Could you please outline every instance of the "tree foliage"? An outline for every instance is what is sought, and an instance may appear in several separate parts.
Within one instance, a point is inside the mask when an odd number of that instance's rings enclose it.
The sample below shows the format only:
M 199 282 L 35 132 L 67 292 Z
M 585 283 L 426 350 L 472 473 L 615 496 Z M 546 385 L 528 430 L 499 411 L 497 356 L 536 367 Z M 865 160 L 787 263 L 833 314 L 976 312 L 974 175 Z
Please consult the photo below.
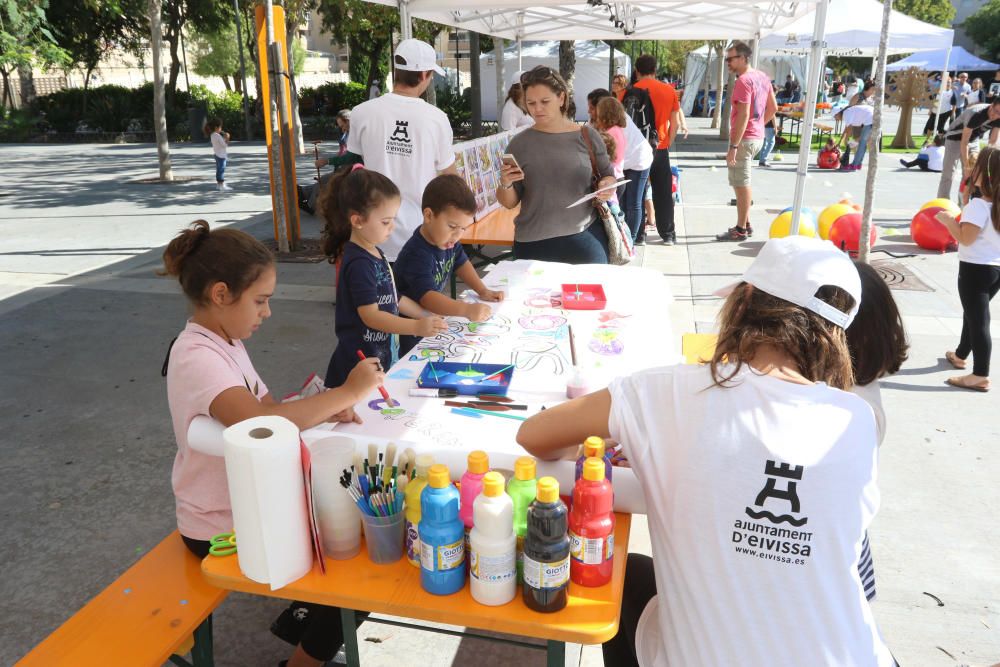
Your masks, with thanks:
M 985 51 L 988 58 L 994 60 L 1000 56 L 1000 0 L 991 0 L 966 19 L 962 26 L 970 38 Z
M 944 27 L 951 27 L 956 12 L 955 8 L 949 0 L 895 0 L 893 6 L 895 10 L 924 22 Z
M 181 65 L 180 43 L 181 32 L 186 25 L 204 33 L 214 33 L 224 29 L 225 24 L 232 24 L 234 19 L 233 7 L 230 3 L 218 0 L 163 0 L 162 5 L 163 38 L 169 45 L 171 59 L 167 89 L 172 94 L 176 89 L 176 84 Z
M 135 54 L 139 52 L 149 28 L 145 12 L 146 4 L 144 0 L 49 0 L 48 15 L 56 43 L 66 51 L 69 60 L 68 64 L 82 67 L 85 73 L 85 88 L 89 85 L 90 75 L 104 56 L 113 51 L 120 50 Z
M 68 58 L 64 49 L 59 46 L 50 28 L 47 13 L 49 2 L 45 0 L 6 0 L 0 3 L 0 68 L 8 72 L 20 66 L 35 66 L 48 67 L 65 64 Z

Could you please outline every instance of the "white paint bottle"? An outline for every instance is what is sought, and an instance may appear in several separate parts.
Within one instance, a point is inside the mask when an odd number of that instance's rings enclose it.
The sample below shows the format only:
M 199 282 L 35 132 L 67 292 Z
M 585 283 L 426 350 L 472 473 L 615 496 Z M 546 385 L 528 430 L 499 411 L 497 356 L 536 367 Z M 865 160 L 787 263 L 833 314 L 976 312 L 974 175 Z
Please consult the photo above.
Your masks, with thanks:
M 583 373 L 582 369 L 578 366 L 573 366 L 570 376 L 567 382 L 566 394 L 567 398 L 572 399 L 588 394 L 589 390 L 587 380 Z
M 483 476 L 483 491 L 473 502 L 473 515 L 474 525 L 470 534 L 470 591 L 474 600 L 486 606 L 499 606 L 509 603 L 516 595 L 516 539 L 513 529 L 513 500 L 504 492 L 504 478 L 500 473 L 493 471 Z

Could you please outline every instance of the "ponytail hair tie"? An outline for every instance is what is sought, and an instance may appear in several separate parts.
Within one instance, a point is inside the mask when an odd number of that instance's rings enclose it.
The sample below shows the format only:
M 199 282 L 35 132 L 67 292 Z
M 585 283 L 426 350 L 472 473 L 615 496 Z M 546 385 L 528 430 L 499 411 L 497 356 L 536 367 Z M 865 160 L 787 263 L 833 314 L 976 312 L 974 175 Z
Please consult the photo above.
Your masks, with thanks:
M 361 170 L 365 168 L 363 164 L 364 163 L 356 163 L 352 166 L 350 174 L 351 173 L 355 172 L 353 171 Z

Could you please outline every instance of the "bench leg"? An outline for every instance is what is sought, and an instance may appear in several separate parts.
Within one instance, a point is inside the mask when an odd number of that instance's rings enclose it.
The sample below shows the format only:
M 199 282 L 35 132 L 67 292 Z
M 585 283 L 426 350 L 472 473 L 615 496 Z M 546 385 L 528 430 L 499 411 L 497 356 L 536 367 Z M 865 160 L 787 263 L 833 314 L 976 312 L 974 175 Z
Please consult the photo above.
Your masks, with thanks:
M 547 667 L 565 667 L 566 653 L 566 647 L 564 642 L 548 640 L 547 645 Z
M 357 620 L 356 612 L 350 609 L 342 608 L 340 610 L 344 641 L 344 647 L 346 660 L 349 667 L 360 667 L 360 663 L 359 650 L 357 636 Z
M 214 667 L 213 643 L 212 616 L 210 613 L 203 623 L 194 631 L 194 645 L 191 651 L 192 661 L 194 667 Z

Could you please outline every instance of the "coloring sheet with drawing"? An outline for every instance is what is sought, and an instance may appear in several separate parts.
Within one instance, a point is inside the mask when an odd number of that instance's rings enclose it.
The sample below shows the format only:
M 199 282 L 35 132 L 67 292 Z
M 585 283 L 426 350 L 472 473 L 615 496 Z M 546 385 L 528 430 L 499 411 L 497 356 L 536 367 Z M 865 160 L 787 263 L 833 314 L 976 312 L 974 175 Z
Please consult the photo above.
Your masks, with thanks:
M 566 384 L 572 373 L 570 329 L 573 335 L 577 360 L 591 391 L 603 388 L 614 378 L 647 368 L 681 362 L 680 350 L 670 350 L 663 342 L 672 340 L 668 307 L 672 301 L 668 283 L 660 272 L 639 268 L 589 265 L 578 266 L 532 261 L 510 261 L 494 266 L 483 280 L 489 288 L 505 291 L 505 301 L 491 305 L 494 315 L 486 322 L 477 323 L 456 317 L 448 318 L 449 331 L 424 339 L 388 372 L 385 388 L 397 406 L 388 406 L 378 391 L 356 407 L 364 424 L 337 424 L 336 433 L 356 435 L 360 445 L 391 440 L 433 454 L 440 462 L 448 463 L 455 479 L 465 470 L 465 455 L 475 448 L 488 452 L 492 467 L 512 471 L 514 459 L 526 453 L 514 440 L 520 419 L 566 400 Z M 528 409 L 490 414 L 473 413 L 445 405 L 445 399 L 409 396 L 426 365 L 443 362 L 487 363 L 513 367 L 507 396 Z M 565 310 L 561 302 L 563 285 L 601 284 L 608 299 L 603 310 Z M 616 508 L 625 511 L 645 511 L 630 470 L 615 474 Z M 543 464 L 539 474 L 555 474 L 565 490 L 574 478 L 572 461 Z M 458 396 L 456 401 L 476 400 L 476 396 Z M 461 298 L 476 298 L 470 293 Z

